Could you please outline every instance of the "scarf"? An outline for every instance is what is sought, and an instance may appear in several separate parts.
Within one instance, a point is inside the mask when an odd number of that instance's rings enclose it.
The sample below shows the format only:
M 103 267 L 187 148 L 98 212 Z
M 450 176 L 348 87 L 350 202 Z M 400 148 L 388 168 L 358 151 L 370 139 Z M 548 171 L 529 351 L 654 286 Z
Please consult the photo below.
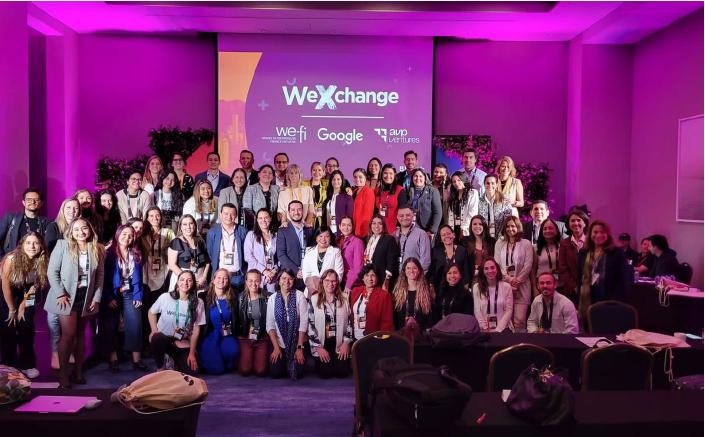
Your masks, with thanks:
M 298 332 L 298 315 L 296 301 L 296 290 L 290 290 L 287 304 L 285 304 L 281 291 L 276 294 L 274 311 L 276 324 L 285 345 L 285 357 L 289 374 L 292 379 L 296 380 L 297 370 L 297 364 L 294 357 L 296 351 Z
M 591 304 L 592 278 L 594 273 L 600 273 L 600 278 L 598 282 L 604 280 L 604 263 L 600 262 L 604 259 L 604 251 L 595 259 L 593 251 L 589 251 L 586 257 L 583 267 L 580 289 L 579 304 L 579 314 L 581 320 L 587 321 L 587 314 L 588 308 Z

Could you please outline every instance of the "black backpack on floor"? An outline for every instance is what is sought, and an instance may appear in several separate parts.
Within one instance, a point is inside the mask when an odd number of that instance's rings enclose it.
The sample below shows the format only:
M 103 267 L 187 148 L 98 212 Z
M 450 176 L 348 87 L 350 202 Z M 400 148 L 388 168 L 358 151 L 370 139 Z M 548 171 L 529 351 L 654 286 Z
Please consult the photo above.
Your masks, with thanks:
M 472 394 L 472 390 L 470 386 L 457 379 L 445 365 L 438 368 L 425 364 L 419 364 L 411 365 L 396 357 L 380 359 L 372 371 L 371 400 L 373 409 L 376 396 L 383 391 L 387 396 L 390 407 L 403 419 L 416 429 L 446 428 L 459 418 Z

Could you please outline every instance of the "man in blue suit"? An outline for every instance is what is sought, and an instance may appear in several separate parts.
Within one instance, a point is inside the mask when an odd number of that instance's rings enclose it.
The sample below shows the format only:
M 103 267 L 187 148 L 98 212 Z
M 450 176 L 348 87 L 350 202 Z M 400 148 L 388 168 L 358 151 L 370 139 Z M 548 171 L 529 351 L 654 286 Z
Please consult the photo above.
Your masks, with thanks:
M 210 275 L 212 280 L 214 272 L 220 268 L 228 270 L 231 276 L 231 286 L 237 290 L 242 291 L 244 287 L 244 274 L 247 268 L 244 258 L 243 245 L 247 232 L 245 227 L 237 225 L 237 207 L 231 203 L 226 203 L 221 207 L 220 214 L 220 224 L 211 228 L 208 232 L 206 239 L 206 245 L 208 254 L 211 260 L 211 270 Z
M 220 155 L 216 152 L 209 152 L 207 156 L 208 169 L 206 172 L 198 173 L 195 178 L 196 185 L 201 180 L 206 179 L 210 182 L 214 192 L 214 196 L 218 197 L 221 190 L 230 186 L 230 178 L 224 173 L 219 170 L 220 164 Z
M 301 267 L 303 257 L 312 235 L 314 229 L 304 227 L 303 220 L 303 203 L 297 200 L 292 200 L 288 206 L 288 211 L 290 220 L 287 226 L 280 228 L 277 234 L 277 245 L 276 250 L 281 269 L 288 269 L 296 273 L 297 277 L 295 287 L 302 291 L 304 286 Z

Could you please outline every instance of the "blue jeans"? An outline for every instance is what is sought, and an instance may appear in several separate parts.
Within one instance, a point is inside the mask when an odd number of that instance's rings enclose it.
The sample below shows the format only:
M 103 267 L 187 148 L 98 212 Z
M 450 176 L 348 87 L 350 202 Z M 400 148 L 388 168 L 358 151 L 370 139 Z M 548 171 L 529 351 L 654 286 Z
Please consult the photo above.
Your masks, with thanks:
M 110 308 L 106 305 L 100 309 L 100 325 L 101 343 L 106 354 L 119 350 L 119 335 L 118 335 L 120 316 L 122 314 L 124 325 L 124 339 L 123 350 L 130 352 L 142 352 L 142 307 L 136 309 L 132 301 L 132 293 L 125 293 L 122 297 L 118 297 L 118 308 Z

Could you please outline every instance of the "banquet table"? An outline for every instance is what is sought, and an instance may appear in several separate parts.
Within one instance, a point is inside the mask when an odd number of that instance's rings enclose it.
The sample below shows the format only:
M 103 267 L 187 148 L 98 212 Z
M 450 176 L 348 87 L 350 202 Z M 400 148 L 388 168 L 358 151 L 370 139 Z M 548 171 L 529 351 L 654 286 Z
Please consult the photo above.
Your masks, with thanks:
M 414 362 L 432 364 L 436 366 L 447 365 L 462 380 L 470 384 L 476 392 L 485 390 L 490 358 L 496 352 L 507 347 L 521 343 L 529 343 L 541 346 L 551 351 L 554 355 L 556 367 L 566 369 L 571 385 L 577 390 L 580 386 L 580 369 L 582 353 L 589 348 L 575 337 L 585 337 L 585 334 L 505 333 L 490 333 L 487 340 L 465 349 L 449 349 L 433 348 L 430 344 L 422 342 L 414 344 Z M 673 373 L 675 377 L 703 373 L 703 342 L 688 340 L 690 348 L 673 348 Z M 664 371 L 665 350 L 655 353 L 652 374 L 653 390 L 670 388 L 668 376 Z M 614 336 L 605 338 L 615 341 Z
M 0 406 L 0 434 L 4 436 L 29 436 L 52 435 L 78 437 L 117 437 L 136 436 L 191 437 L 195 436 L 200 409 L 199 405 L 162 413 L 143 415 L 128 409 L 119 404 L 110 402 L 110 396 L 113 390 L 100 389 L 61 390 L 53 389 L 32 389 L 31 399 L 39 395 L 60 396 L 93 396 L 103 401 L 102 405 L 93 410 L 81 410 L 73 414 L 20 413 L 13 411 L 23 403 L 16 403 Z
M 631 286 L 626 294 L 625 301 L 635 307 L 639 315 L 639 328 L 644 330 L 672 335 L 676 332 L 692 333 L 702 337 L 704 325 L 703 293 L 694 289 L 687 292 L 678 292 L 672 291 L 668 293 L 667 306 L 661 305 L 659 301 L 659 293 L 655 286 L 649 283 L 637 282 Z
M 433 432 L 416 430 L 396 414 L 384 394 L 379 396 L 374 408 L 372 426 L 373 436 L 398 436 L 409 437 L 435 435 L 452 436 L 488 436 L 495 437 L 562 436 L 638 437 L 651 436 L 702 436 L 703 422 L 703 393 L 695 391 L 596 391 L 592 392 L 575 392 L 574 423 L 566 426 L 540 427 L 513 416 L 502 400 L 500 392 L 474 393 L 466 405 L 461 418 L 444 429 L 434 429 Z M 484 414 L 484 419 L 478 424 L 478 419 Z

